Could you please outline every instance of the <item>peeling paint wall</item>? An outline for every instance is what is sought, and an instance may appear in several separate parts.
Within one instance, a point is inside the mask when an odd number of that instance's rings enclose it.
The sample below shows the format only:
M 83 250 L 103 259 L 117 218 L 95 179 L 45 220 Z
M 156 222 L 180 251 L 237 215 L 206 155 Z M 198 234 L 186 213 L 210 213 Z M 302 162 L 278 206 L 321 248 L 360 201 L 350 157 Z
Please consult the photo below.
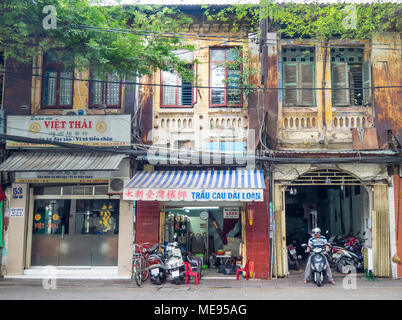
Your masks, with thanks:
M 395 33 L 383 33 L 381 34 L 375 34 L 372 39 L 373 44 L 372 53 L 372 66 L 373 82 L 374 86 L 402 86 L 401 34 Z M 387 131 L 391 129 L 393 134 L 398 136 L 401 143 L 402 141 L 402 88 L 389 88 L 375 89 L 374 94 L 375 124 L 377 131 L 380 148 L 387 148 L 388 137 Z M 389 49 L 383 49 L 384 47 Z

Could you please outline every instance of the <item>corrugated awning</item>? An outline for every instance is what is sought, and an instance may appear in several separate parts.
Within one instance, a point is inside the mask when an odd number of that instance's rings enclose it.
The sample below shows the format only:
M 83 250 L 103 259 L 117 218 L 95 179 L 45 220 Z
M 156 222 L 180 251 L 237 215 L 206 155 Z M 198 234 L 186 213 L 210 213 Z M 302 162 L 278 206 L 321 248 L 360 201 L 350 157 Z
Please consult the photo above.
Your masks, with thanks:
M 263 201 L 263 195 L 262 193 L 265 188 L 264 176 L 262 170 L 218 170 L 216 171 L 166 171 L 138 172 L 126 185 L 123 194 L 123 199 L 128 200 L 146 200 L 150 201 L 157 200 L 164 201 L 168 200 L 187 201 L 207 200 L 212 201 L 216 200 L 223 201 Z
M 38 171 L 94 171 L 117 170 L 122 160 L 127 155 L 123 154 L 119 154 L 95 152 L 18 152 L 9 157 L 5 162 L 0 165 L 0 171 L 22 172 L 27 171 L 33 172 Z

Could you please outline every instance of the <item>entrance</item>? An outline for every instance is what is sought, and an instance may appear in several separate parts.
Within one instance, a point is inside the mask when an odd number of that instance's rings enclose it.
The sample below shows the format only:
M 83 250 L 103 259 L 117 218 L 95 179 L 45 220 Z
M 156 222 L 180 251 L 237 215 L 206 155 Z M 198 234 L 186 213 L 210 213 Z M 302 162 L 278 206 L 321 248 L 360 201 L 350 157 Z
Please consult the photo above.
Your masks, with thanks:
M 304 250 L 301 246 L 302 243 L 306 243 L 311 236 L 311 230 L 316 227 L 320 227 L 322 235 L 332 242 L 337 239 L 344 238 L 350 236 L 361 237 L 365 237 L 368 231 L 365 222 L 369 219 L 368 194 L 364 187 L 360 185 L 337 185 L 333 186 L 317 185 L 318 186 L 310 185 L 304 186 L 299 185 L 295 186 L 290 186 L 285 189 L 285 207 L 286 235 L 287 245 L 294 244 L 298 255 L 304 256 Z
M 217 207 L 181 207 L 177 208 L 169 207 L 165 207 L 165 218 L 164 227 L 161 223 L 165 244 L 173 241 L 177 241 L 182 252 L 188 252 L 199 257 L 202 261 L 203 275 L 214 276 L 236 275 L 235 267 L 242 265 L 242 257 L 245 256 L 243 248 L 245 247 L 243 239 L 245 236 L 242 230 L 242 217 L 244 213 L 241 207 Z
M 34 188 L 34 202 L 32 232 L 31 266 L 117 266 L 117 262 L 119 223 L 119 200 L 108 198 L 99 194 L 95 196 L 94 192 L 100 192 L 103 186 L 66 186 L 62 187 L 44 187 Z M 76 195 L 82 189 L 88 194 Z M 48 195 L 58 191 L 58 197 Z

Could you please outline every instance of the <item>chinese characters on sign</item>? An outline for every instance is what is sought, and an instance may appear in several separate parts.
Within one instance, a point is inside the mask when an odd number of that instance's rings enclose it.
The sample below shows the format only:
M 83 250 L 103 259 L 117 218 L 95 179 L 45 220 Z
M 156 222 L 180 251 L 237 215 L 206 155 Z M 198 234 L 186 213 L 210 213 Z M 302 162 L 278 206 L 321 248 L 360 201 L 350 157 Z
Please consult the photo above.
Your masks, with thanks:
M 242 190 L 237 189 L 219 190 L 207 190 L 209 191 L 194 189 L 148 189 L 126 188 L 123 193 L 123 199 L 125 200 L 160 201 L 248 201 L 263 201 L 263 190 L 247 189 Z
M 237 207 L 227 207 L 223 209 L 224 219 L 238 219 L 239 217 L 239 208 Z

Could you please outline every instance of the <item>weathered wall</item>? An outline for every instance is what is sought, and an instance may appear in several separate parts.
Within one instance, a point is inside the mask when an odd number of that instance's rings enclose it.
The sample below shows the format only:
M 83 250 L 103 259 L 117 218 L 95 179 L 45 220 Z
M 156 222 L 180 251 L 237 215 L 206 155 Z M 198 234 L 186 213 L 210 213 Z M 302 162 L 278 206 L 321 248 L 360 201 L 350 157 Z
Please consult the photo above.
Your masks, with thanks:
M 396 244 L 396 248 L 398 257 L 402 261 L 402 178 L 398 175 L 393 175 L 394 185 L 394 192 L 395 198 L 394 196 L 395 206 L 395 226 Z M 397 264 L 397 277 L 402 277 L 402 262 Z
M 401 34 L 397 33 L 384 33 L 380 34 L 375 34 L 372 39 L 373 44 L 372 53 L 372 64 L 373 86 L 402 86 L 402 62 L 400 49 L 401 47 Z M 402 143 L 402 128 L 401 124 L 402 118 L 402 88 L 393 87 L 395 88 L 379 88 L 374 90 L 375 124 L 377 131 L 380 148 L 387 148 L 387 131 L 392 129 L 392 133 L 398 138 L 400 143 Z

